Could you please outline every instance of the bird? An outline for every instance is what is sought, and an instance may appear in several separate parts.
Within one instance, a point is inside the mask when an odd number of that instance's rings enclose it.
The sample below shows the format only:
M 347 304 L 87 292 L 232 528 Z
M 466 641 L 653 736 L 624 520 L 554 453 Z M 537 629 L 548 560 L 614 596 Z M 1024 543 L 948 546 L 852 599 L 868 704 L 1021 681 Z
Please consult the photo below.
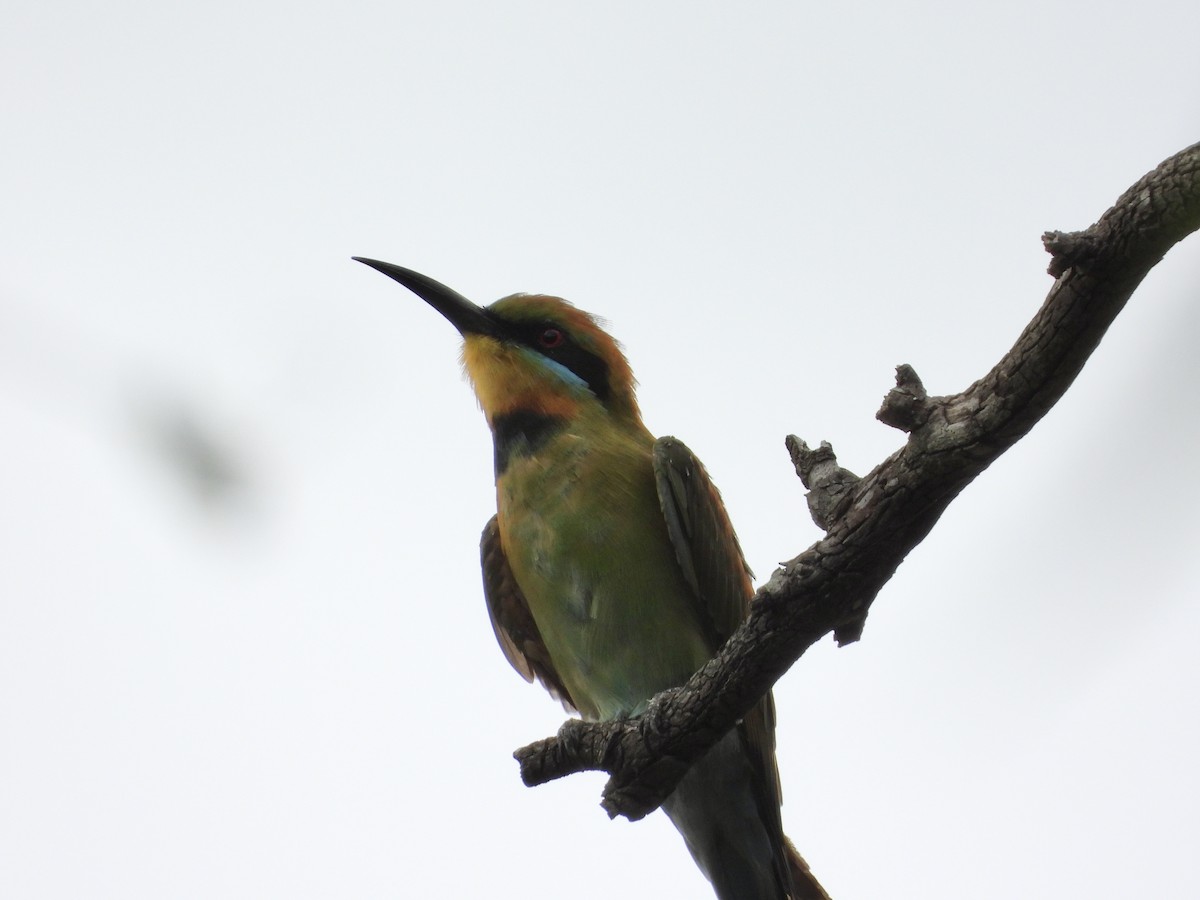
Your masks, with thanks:
M 410 289 L 454 325 L 463 337 L 461 361 L 493 436 L 497 513 L 484 526 L 480 547 L 484 594 L 494 634 L 509 664 L 528 681 L 538 680 L 570 710 L 591 721 L 636 716 L 656 693 L 682 684 L 710 659 L 744 619 L 753 593 L 752 577 L 718 491 L 695 455 L 676 437 L 655 438 L 641 419 L 631 368 L 621 348 L 593 316 L 554 296 L 517 293 L 482 307 L 427 275 L 376 259 L 352 257 Z M 770 693 L 689 769 L 662 807 L 720 900 L 828 900 L 828 896 L 782 830 L 780 786 L 775 754 L 775 707 Z

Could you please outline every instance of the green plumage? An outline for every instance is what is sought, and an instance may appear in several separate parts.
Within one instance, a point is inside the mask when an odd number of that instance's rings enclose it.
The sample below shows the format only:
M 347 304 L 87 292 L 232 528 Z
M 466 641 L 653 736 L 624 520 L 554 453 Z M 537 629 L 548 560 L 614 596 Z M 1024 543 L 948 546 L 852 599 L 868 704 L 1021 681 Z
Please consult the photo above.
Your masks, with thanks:
M 516 295 L 482 309 L 429 278 L 389 264 L 363 260 L 418 293 L 454 323 L 465 337 L 463 361 L 494 434 L 498 514 L 484 528 L 481 546 L 485 594 L 496 638 L 509 661 L 527 680 L 538 679 L 567 705 L 591 720 L 636 715 L 657 692 L 682 684 L 713 655 L 745 617 L 752 592 L 750 574 L 719 495 L 698 459 L 674 437 L 655 440 L 639 418 L 629 366 L 615 342 L 588 316 L 555 297 Z M 663 806 L 721 900 L 829 900 L 781 831 L 779 782 L 775 764 L 773 700 L 769 694 L 690 770 Z
M 497 486 L 499 530 L 507 561 L 541 631 L 551 659 L 575 706 L 588 718 L 610 718 L 634 713 L 656 692 L 684 681 L 712 655 L 701 615 L 677 564 L 658 502 L 652 465 L 653 442 L 649 435 L 612 434 L 586 436 L 585 422 L 573 422 L 533 455 L 512 460 Z

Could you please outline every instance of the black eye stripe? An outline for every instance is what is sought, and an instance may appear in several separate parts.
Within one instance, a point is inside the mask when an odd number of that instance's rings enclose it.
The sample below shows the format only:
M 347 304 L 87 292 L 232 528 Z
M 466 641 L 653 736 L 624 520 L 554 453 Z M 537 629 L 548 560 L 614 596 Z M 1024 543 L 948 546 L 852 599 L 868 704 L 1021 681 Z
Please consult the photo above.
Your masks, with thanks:
M 548 358 L 564 366 L 584 381 L 592 393 L 604 403 L 611 397 L 608 365 L 601 357 L 583 348 L 574 340 L 569 331 L 553 321 L 514 323 L 510 326 L 515 339 Z M 561 339 L 549 346 L 542 338 L 552 331 L 559 334 Z

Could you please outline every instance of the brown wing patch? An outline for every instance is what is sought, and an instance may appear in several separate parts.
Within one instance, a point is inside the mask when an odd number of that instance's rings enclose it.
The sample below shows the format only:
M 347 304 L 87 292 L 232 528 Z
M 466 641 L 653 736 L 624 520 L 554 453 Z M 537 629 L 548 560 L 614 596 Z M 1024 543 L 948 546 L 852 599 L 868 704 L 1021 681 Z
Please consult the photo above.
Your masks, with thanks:
M 502 547 L 497 519 L 494 515 L 483 529 L 480 547 L 485 597 L 494 634 L 505 656 L 516 671 L 531 683 L 536 677 L 550 693 L 572 712 L 576 707 L 565 686 L 555 670 L 537 626 L 529 610 L 526 600 L 513 576 Z

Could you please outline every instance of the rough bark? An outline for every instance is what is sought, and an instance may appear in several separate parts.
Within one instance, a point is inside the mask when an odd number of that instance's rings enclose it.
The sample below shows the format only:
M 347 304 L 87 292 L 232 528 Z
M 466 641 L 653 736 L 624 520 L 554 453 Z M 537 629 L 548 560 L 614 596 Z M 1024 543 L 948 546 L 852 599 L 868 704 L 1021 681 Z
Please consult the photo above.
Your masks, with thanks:
M 523 781 L 531 786 L 587 769 L 610 773 L 601 803 L 610 815 L 638 819 L 654 810 L 672 790 L 689 765 L 735 724 L 813 643 L 832 631 L 840 644 L 857 640 L 872 602 L 909 552 L 924 538 L 959 492 L 1037 423 L 1065 392 L 1142 279 L 1175 243 L 1200 228 L 1200 147 L 1199 143 L 1171 157 L 1132 186 L 1094 225 L 1082 232 L 1044 234 L 1055 282 L 1044 304 L 1010 350 L 985 376 L 957 395 L 929 398 L 913 368 L 903 364 L 877 415 L 880 420 L 909 434 L 905 445 L 861 479 L 839 466 L 828 443 L 813 451 L 795 436 L 787 439 L 788 450 L 807 489 L 811 515 L 827 535 L 778 570 L 756 594 L 749 617 L 715 657 L 683 686 L 656 696 L 644 714 L 624 721 L 591 723 L 570 719 L 555 736 L 517 750 Z

